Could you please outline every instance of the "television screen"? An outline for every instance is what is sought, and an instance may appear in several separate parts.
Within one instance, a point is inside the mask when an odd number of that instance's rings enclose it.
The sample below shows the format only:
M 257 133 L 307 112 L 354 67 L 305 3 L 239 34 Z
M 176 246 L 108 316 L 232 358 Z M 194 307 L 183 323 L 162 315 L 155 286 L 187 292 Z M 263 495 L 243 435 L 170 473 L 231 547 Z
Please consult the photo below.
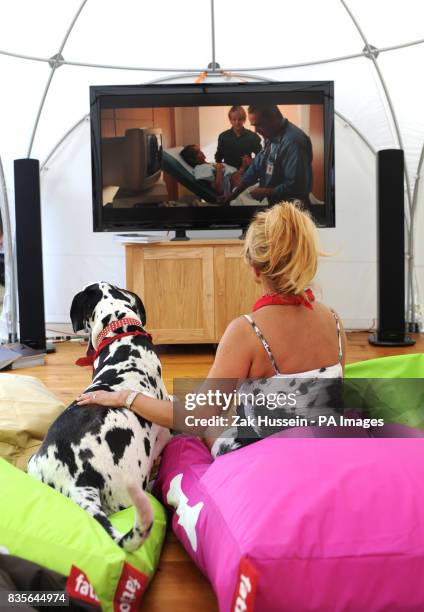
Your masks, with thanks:
M 300 201 L 302 206 L 309 210 L 320 226 L 334 227 L 334 115 L 332 82 L 291 82 L 285 83 L 107 86 L 90 88 L 91 104 L 93 195 L 94 231 L 241 228 L 245 228 L 256 211 L 281 201 Z

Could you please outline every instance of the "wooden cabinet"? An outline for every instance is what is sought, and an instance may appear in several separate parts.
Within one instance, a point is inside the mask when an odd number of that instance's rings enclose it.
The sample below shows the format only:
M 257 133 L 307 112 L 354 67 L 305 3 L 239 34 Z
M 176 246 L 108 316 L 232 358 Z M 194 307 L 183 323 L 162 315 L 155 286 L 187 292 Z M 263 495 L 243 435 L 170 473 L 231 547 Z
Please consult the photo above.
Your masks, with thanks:
M 147 329 L 153 334 L 155 344 L 217 343 L 229 322 L 240 314 L 250 312 L 253 303 L 261 294 L 261 287 L 254 282 L 252 272 L 243 260 L 242 251 L 243 245 L 240 240 L 193 240 L 185 242 L 168 242 L 149 244 L 126 244 L 126 266 L 127 288 L 141 296 L 145 306 L 147 315 Z

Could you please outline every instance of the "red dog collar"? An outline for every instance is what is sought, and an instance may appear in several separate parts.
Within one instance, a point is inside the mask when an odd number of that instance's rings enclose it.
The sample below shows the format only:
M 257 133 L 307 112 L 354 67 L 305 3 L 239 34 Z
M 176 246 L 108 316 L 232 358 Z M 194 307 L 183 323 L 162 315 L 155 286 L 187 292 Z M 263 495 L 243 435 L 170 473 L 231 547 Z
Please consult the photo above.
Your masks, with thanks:
M 87 355 L 76 360 L 75 364 L 79 366 L 93 366 L 94 362 L 106 346 L 121 338 L 128 336 L 145 336 L 152 342 L 152 335 L 142 329 L 142 326 L 139 320 L 131 318 L 125 318 L 118 321 L 114 321 L 103 329 L 98 338 L 100 341 L 97 350 L 88 350 Z M 130 325 L 139 327 L 142 331 L 135 331 L 120 333 L 108 338 L 103 337 L 108 333 L 124 326 L 125 325 Z
M 114 331 L 124 326 L 134 326 L 138 327 L 142 329 L 142 325 L 139 319 L 131 318 L 124 318 L 119 320 L 116 320 L 106 326 L 100 333 L 97 338 L 97 343 L 99 347 L 100 345 L 109 332 Z

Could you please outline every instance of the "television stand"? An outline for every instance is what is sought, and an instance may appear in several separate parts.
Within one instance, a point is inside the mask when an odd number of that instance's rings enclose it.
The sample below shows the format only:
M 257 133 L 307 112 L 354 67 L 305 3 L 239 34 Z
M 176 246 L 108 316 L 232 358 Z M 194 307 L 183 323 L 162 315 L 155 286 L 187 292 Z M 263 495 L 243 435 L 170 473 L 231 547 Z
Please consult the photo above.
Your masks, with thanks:
M 175 232 L 175 237 L 170 240 L 173 241 L 187 241 L 191 239 L 186 235 L 186 230 L 184 229 L 176 229 Z
M 147 315 L 147 329 L 153 335 L 154 344 L 217 344 L 229 322 L 242 314 L 251 312 L 252 305 L 262 294 L 261 285 L 256 283 L 250 267 L 245 263 L 243 255 L 243 241 L 236 239 L 192 239 L 172 242 L 168 241 L 147 244 L 139 243 L 129 243 L 125 245 L 126 273 L 126 288 L 138 294 L 143 301 Z

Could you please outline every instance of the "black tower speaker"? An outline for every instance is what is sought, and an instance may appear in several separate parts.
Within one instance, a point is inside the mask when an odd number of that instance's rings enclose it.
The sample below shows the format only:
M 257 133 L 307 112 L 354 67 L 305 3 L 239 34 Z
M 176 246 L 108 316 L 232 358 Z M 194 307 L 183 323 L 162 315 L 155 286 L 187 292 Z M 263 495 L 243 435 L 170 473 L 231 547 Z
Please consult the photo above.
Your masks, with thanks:
M 377 332 L 369 337 L 369 342 L 374 345 L 381 346 L 406 346 L 414 344 L 415 340 L 405 334 L 405 262 L 404 205 L 404 158 L 403 151 L 399 149 L 382 150 L 377 153 L 377 214 L 378 300 L 378 325 Z
M 40 195 L 39 164 L 38 160 L 32 159 L 20 159 L 14 161 L 15 206 L 16 230 L 16 252 L 17 264 L 20 342 L 35 349 L 46 350 L 46 341 L 43 282 L 42 245 Z

